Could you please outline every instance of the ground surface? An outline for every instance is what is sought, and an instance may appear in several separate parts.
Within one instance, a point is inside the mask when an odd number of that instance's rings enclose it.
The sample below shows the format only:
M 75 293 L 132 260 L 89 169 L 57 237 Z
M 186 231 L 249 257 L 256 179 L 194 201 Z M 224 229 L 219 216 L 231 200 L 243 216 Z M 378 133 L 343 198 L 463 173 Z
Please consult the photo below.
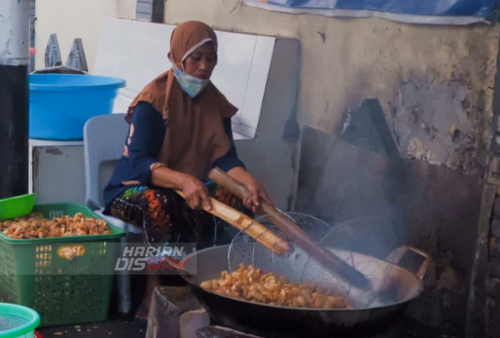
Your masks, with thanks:
M 145 328 L 130 321 L 115 316 L 110 318 L 107 322 L 103 323 L 89 324 L 74 326 L 75 325 L 69 326 L 43 329 L 39 331 L 43 336 L 43 338 L 55 337 L 74 338 L 84 337 L 105 338 L 115 337 L 138 338 L 144 338 L 146 333 Z M 408 328 L 401 338 L 455 338 L 441 333 L 418 324 L 412 321 L 407 322 Z
M 54 337 L 74 338 L 81 337 L 106 338 L 114 337 L 139 338 L 144 338 L 146 333 L 145 327 L 119 317 L 113 316 L 107 322 L 91 324 L 75 325 L 41 329 L 40 332 L 43 336 L 43 338 Z

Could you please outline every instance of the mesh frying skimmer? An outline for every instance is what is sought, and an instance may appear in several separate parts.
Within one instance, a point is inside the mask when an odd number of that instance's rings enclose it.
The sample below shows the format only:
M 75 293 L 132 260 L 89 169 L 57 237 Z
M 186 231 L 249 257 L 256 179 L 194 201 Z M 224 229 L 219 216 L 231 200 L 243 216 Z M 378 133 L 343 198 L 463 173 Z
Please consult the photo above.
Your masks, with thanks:
M 337 275 L 341 276 L 357 287 L 366 290 L 370 290 L 372 286 L 369 280 L 359 271 L 352 267 L 319 244 L 302 230 L 298 225 L 285 215 L 270 201 L 262 200 L 259 208 L 266 213 L 276 227 L 281 230 L 297 244 L 294 248 L 299 248 L 308 253 L 324 266 Z M 252 228 L 258 228 L 259 231 L 253 235 L 258 241 L 283 255 L 288 255 L 291 249 L 288 242 L 282 241 L 280 237 L 273 237 L 274 233 L 270 233 L 266 231 L 266 227 L 261 224 L 250 219 L 250 223 L 245 225 L 241 228 L 245 233 L 252 234 Z M 209 174 L 209 178 L 233 194 L 241 199 L 252 198 L 249 190 L 242 184 L 218 168 L 214 168 Z M 296 253 L 295 258 L 300 258 Z
M 367 308 L 385 303 L 379 299 L 376 293 L 364 291 L 354 287 L 341 278 L 334 275 L 306 253 L 295 245 L 295 251 L 289 257 L 281 257 L 275 254 L 245 234 L 243 230 L 234 237 L 228 252 L 229 271 L 236 271 L 242 262 L 247 266 L 251 264 L 265 271 L 271 271 L 278 275 L 286 276 L 289 280 L 295 283 L 314 282 L 325 288 L 334 288 L 336 292 L 346 296 L 355 302 L 355 307 Z M 301 213 L 283 213 L 293 221 L 305 232 L 320 244 L 325 244 L 339 258 L 351 266 L 364 273 L 374 286 L 382 285 L 383 281 L 391 275 L 392 270 L 387 268 L 381 268 L 380 261 L 376 258 L 366 255 L 355 254 L 350 249 L 332 249 L 328 244 L 334 242 L 335 237 L 354 237 L 354 231 L 349 222 L 333 226 L 313 216 Z M 294 243 L 272 223 L 268 214 L 255 219 L 255 220 L 291 243 Z
M 240 231 L 232 240 L 228 253 L 229 267 L 231 271 L 239 269 L 240 262 L 246 265 L 251 264 L 266 271 L 272 271 L 278 274 L 287 276 L 291 281 L 300 282 L 305 266 L 309 259 L 307 254 L 297 250 L 288 257 L 280 257 L 251 238 L 246 235 L 244 231 Z M 288 217 L 311 236 L 314 240 L 319 241 L 333 229 L 330 225 L 312 216 L 299 213 L 284 213 Z M 272 223 L 269 216 L 265 215 L 254 220 L 265 226 L 268 230 L 273 232 L 287 241 L 292 241 Z

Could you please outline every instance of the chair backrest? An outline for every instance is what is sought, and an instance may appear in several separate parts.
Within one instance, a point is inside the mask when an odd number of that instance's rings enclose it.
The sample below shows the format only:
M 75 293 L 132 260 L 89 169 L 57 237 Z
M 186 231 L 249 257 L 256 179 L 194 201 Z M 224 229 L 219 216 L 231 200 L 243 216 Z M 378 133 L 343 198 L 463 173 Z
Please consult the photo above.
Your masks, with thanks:
M 122 156 L 124 149 L 124 145 L 128 134 L 129 126 L 124 118 L 125 114 L 111 114 L 109 115 L 99 115 L 88 120 L 84 127 L 84 146 L 85 168 L 86 196 L 86 205 L 95 210 L 103 207 L 103 201 L 102 192 L 110 177 L 116 163 Z

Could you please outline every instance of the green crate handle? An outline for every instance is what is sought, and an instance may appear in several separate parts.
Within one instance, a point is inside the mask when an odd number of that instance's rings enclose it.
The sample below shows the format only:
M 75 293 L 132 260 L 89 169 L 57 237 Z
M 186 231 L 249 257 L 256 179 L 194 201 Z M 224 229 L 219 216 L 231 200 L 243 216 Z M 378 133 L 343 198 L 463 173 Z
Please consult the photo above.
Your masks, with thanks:
M 79 257 L 83 257 L 86 253 L 86 248 L 84 245 L 80 244 L 73 244 L 71 245 L 62 245 L 57 248 L 57 256 L 60 258 L 65 259 L 69 261 L 73 261 L 75 258 Z

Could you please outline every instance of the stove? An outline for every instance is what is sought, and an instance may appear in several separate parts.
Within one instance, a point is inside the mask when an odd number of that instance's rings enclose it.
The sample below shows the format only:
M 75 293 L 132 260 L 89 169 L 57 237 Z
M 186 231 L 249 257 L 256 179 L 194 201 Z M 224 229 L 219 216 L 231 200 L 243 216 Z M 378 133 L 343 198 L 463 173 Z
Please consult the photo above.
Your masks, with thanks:
M 446 334 L 439 331 L 428 327 L 413 320 L 404 318 L 405 319 L 396 324 L 390 329 L 384 332 L 368 338 L 457 338 Z M 197 331 L 197 338 L 266 338 L 268 337 L 257 336 L 241 332 L 221 326 L 214 325 L 208 327 L 202 328 Z M 355 338 L 359 337 L 351 337 Z
M 237 331 L 227 328 L 219 326 L 212 326 L 204 328 L 197 330 L 197 338 L 267 338 L 265 337 L 252 335 Z M 375 336 L 369 338 L 407 338 L 420 337 L 418 336 L 405 336 L 400 334 L 399 330 L 390 330 L 392 331 Z
M 201 306 L 191 292 L 189 287 L 175 287 L 164 287 L 156 289 L 153 297 L 151 309 L 149 314 L 148 337 L 154 332 L 154 336 L 158 338 L 166 338 L 174 336 L 197 338 L 270 338 L 252 335 L 247 332 L 239 332 L 230 328 L 221 326 L 220 323 L 215 322 Z M 386 331 L 371 336 L 363 334 L 363 338 L 457 338 L 450 335 L 446 335 L 444 331 L 431 328 L 404 315 L 395 318 L 389 324 L 390 328 Z M 346 338 L 362 338 L 358 335 Z M 309 337 L 297 337 L 299 338 L 310 338 Z

